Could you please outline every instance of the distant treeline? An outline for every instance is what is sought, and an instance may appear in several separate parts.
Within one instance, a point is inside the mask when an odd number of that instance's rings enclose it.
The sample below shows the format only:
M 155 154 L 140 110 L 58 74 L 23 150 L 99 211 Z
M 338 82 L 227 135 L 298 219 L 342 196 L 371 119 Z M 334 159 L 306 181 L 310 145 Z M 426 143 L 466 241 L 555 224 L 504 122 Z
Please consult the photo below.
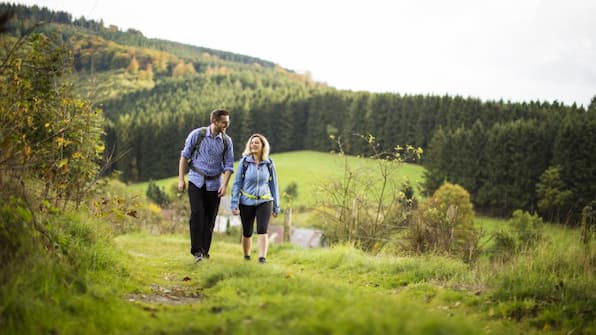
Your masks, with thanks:
M 177 162 L 186 136 L 193 128 L 208 124 L 208 114 L 215 108 L 228 108 L 231 113 L 230 134 L 234 140 L 235 153 L 238 158 L 249 135 L 254 132 L 264 133 L 269 139 L 275 152 L 307 149 L 321 151 L 337 150 L 337 138 L 346 154 L 371 155 L 370 146 L 358 136 L 372 134 L 381 151 L 400 145 L 410 144 L 424 149 L 423 164 L 428 170 L 424 192 L 431 194 L 445 181 L 460 184 L 469 191 L 477 209 L 505 216 L 517 208 L 539 212 L 549 220 L 560 221 L 575 217 L 587 205 L 596 205 L 596 96 L 587 108 L 553 102 L 532 101 L 528 102 L 484 101 L 456 96 L 402 95 L 395 93 L 377 93 L 341 91 L 313 82 L 308 78 L 251 57 L 237 56 L 228 53 L 164 41 L 149 40 L 136 30 L 123 31 L 81 18 L 74 21 L 66 12 L 59 15 L 39 8 L 15 6 L 33 20 L 14 25 L 14 33 L 40 19 L 66 23 L 59 30 L 53 25 L 45 26 L 44 30 L 57 32 L 72 43 L 75 68 L 83 74 L 99 71 L 126 71 L 140 80 L 152 81 L 156 85 L 102 101 L 107 122 L 106 131 L 107 151 L 118 159 L 111 168 L 119 170 L 126 181 L 141 181 L 177 175 Z
M 369 145 L 357 135 L 373 134 L 382 150 L 389 150 L 396 145 L 410 144 L 425 149 L 424 164 L 428 170 L 425 192 L 432 193 L 445 181 L 460 184 L 468 190 L 478 208 L 500 214 L 506 214 L 517 208 L 537 210 L 539 201 L 556 196 L 543 206 L 552 218 L 567 215 L 569 211 L 593 202 L 596 189 L 596 99 L 588 109 L 543 102 L 518 103 L 502 102 L 483 102 L 477 99 L 445 96 L 409 96 L 315 89 L 289 82 L 285 86 L 275 87 L 274 79 L 251 82 L 249 74 L 240 73 L 223 76 L 209 76 L 159 84 L 152 90 L 138 92 L 106 103 L 104 107 L 110 122 L 110 146 L 116 144 L 117 152 L 130 151 L 116 166 L 128 180 L 144 180 L 175 175 L 175 164 L 187 133 L 194 128 L 208 123 L 208 113 L 215 107 L 228 107 L 232 113 L 229 134 L 234 138 L 237 157 L 250 133 L 259 132 L 268 136 L 275 152 L 306 149 L 328 152 L 337 148 L 330 136 L 339 137 L 346 153 L 358 155 L 371 155 Z M 541 196 L 536 190 L 541 181 L 545 188 Z

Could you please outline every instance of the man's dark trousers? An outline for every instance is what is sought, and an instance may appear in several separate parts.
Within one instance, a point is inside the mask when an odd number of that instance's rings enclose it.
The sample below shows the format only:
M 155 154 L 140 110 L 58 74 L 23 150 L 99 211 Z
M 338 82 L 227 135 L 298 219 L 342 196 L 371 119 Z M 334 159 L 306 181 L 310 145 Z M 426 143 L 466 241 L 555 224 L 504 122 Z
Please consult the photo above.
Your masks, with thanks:
M 200 188 L 196 187 L 193 183 L 189 182 L 188 190 L 191 212 L 190 221 L 191 253 L 193 255 L 200 253 L 204 256 L 208 256 L 212 238 L 213 232 L 220 201 L 217 191 L 207 191 L 205 184 Z

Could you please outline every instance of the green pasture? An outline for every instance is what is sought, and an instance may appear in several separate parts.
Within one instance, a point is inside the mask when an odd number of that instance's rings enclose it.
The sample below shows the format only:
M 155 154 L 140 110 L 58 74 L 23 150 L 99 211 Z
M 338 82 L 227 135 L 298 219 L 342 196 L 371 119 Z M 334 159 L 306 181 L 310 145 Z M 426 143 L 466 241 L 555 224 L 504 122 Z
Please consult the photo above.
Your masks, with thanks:
M 377 162 L 371 159 L 351 156 L 341 156 L 337 154 L 311 151 L 296 151 L 276 154 L 270 156 L 275 163 L 278 174 L 281 193 L 293 182 L 297 184 L 298 197 L 290 204 L 293 209 L 293 224 L 300 226 L 319 227 L 323 224 L 320 216 L 313 209 L 316 205 L 318 197 L 322 196 L 319 187 L 322 183 L 341 178 L 345 170 L 346 159 L 351 169 L 358 171 L 378 171 Z M 405 179 L 410 181 L 418 197 L 423 197 L 419 192 L 420 186 L 423 181 L 425 168 L 420 165 L 414 164 L 401 164 L 393 175 L 392 183 L 399 186 Z M 503 219 L 484 217 L 476 217 L 476 223 L 488 234 L 494 231 L 504 223 Z M 153 181 L 172 196 L 176 193 L 178 177 L 176 176 Z M 145 194 L 149 182 L 129 184 L 129 189 L 138 193 Z M 282 203 L 282 210 L 288 207 L 288 203 Z M 235 172 L 238 167 L 235 161 Z M 227 191 L 231 192 L 231 184 Z
M 271 155 L 277 170 L 279 181 L 280 193 L 284 191 L 292 182 L 296 183 L 298 195 L 291 204 L 293 208 L 309 209 L 315 206 L 321 194 L 319 188 L 321 184 L 333 179 L 341 178 L 345 170 L 346 157 L 351 168 L 362 173 L 374 173 L 378 171 L 377 162 L 371 159 L 349 156 L 341 156 L 337 154 L 308 151 L 297 151 L 275 154 Z M 392 181 L 395 185 L 399 185 L 406 180 L 410 181 L 416 191 L 423 179 L 424 167 L 414 164 L 402 164 L 392 175 Z M 177 183 L 177 176 L 154 181 L 156 184 L 171 194 L 175 191 Z M 131 189 L 143 192 L 147 190 L 148 182 L 130 184 Z M 239 168 L 235 162 L 235 171 Z M 227 192 L 231 190 L 231 182 Z M 287 203 L 281 206 L 286 207 Z

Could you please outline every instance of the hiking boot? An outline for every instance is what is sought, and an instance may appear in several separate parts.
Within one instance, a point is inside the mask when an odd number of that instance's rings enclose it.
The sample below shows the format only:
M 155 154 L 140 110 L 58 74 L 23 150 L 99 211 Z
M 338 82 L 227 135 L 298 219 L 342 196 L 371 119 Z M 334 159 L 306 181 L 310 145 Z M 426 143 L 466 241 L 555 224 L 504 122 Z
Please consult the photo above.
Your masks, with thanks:
M 259 263 L 263 264 L 266 263 L 266 258 L 264 257 L 259 257 Z
M 250 259 L 250 255 L 245 255 L 244 258 L 245 261 L 250 261 L 251 257 Z
M 203 254 L 199 252 L 198 252 L 194 254 L 194 262 L 196 263 L 200 262 L 203 258 Z

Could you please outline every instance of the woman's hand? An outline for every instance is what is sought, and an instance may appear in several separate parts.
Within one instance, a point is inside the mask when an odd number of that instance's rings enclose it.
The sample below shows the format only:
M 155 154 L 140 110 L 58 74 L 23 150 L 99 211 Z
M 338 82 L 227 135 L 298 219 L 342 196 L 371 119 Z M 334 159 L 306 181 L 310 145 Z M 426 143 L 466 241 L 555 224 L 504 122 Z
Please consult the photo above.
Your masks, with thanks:
M 236 208 L 232 209 L 233 216 L 234 215 L 239 215 L 240 213 L 239 209 L 237 208 Z

